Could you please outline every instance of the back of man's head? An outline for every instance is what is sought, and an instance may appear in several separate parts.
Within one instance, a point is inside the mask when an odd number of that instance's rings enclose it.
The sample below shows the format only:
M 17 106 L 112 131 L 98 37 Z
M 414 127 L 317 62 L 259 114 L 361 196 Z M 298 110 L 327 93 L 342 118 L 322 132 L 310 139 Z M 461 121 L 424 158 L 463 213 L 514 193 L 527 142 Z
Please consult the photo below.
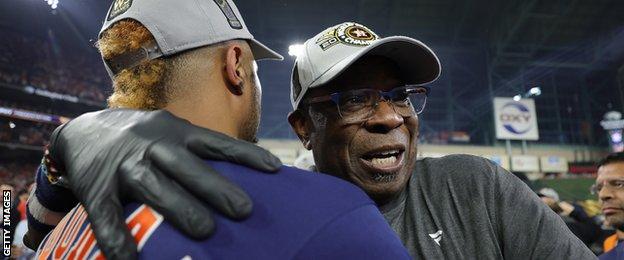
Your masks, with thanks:
M 114 0 L 100 32 L 98 45 L 108 73 L 113 78 L 114 92 L 109 99 L 109 106 L 139 109 L 164 109 L 199 126 L 221 132 L 230 136 L 254 142 L 259 122 L 260 98 L 260 87 L 254 59 L 281 59 L 281 56 L 254 39 L 243 20 L 236 6 L 231 0 L 207 1 L 182 0 L 178 1 L 156 0 Z
M 130 68 L 121 69 L 113 77 L 113 93 L 108 100 L 110 108 L 126 108 L 152 110 L 157 109 L 162 109 L 172 102 L 179 101 L 186 97 L 193 96 L 200 92 L 199 86 L 212 76 L 222 76 L 217 75 L 224 62 L 223 52 L 230 45 L 234 43 L 242 47 L 249 69 L 253 60 L 248 44 L 243 40 L 234 40 L 197 48 L 170 56 L 149 60 L 145 60 Z M 98 45 L 100 51 L 105 62 L 109 62 L 123 57 L 144 47 L 157 44 L 154 37 L 145 26 L 134 20 L 127 19 L 117 22 L 108 29 L 102 32 Z

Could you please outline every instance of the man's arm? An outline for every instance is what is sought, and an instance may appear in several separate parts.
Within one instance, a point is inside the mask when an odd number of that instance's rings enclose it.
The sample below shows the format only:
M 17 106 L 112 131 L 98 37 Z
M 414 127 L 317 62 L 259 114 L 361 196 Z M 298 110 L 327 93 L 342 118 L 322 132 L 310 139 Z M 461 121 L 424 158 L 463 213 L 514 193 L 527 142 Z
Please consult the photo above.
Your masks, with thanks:
M 491 164 L 495 185 L 493 195 L 495 210 L 494 214 L 497 219 L 499 233 L 502 240 L 502 249 L 505 259 L 595 259 L 595 255 L 568 229 L 562 218 L 541 201 L 536 194 L 517 178 L 502 168 Z
M 326 225 L 312 237 L 308 241 L 298 252 L 297 256 L 293 259 L 411 259 L 407 251 L 397 236 L 390 227 L 377 208 L 373 204 L 369 204 L 357 208 L 335 219 Z
M 200 239 L 208 237 L 214 231 L 214 222 L 205 202 L 226 216 L 235 219 L 245 218 L 251 213 L 252 202 L 244 191 L 223 177 L 201 159 L 223 160 L 251 167 L 266 172 L 276 172 L 281 166 L 281 161 L 265 150 L 250 143 L 234 139 L 219 133 L 195 126 L 165 111 L 144 111 L 124 109 L 111 109 L 85 114 L 57 128 L 51 136 L 49 160 L 44 160 L 47 168 L 46 174 L 52 185 L 66 186 L 86 210 L 100 248 L 109 259 L 136 259 L 136 246 L 123 220 L 122 201 L 135 201 L 147 204 L 158 211 L 177 228 L 190 237 Z M 32 248 L 46 231 L 35 228 L 36 222 L 28 225 L 35 230 L 28 237 L 33 241 L 29 244 Z M 63 201 L 62 196 L 55 196 L 53 191 L 50 200 Z
M 46 166 L 43 162 L 36 171 L 35 182 L 36 184 L 28 199 L 27 208 L 28 230 L 24 238 L 24 244 L 35 251 L 43 239 L 60 221 L 78 202 L 69 189 L 57 185 L 53 185 L 47 177 L 46 170 Z

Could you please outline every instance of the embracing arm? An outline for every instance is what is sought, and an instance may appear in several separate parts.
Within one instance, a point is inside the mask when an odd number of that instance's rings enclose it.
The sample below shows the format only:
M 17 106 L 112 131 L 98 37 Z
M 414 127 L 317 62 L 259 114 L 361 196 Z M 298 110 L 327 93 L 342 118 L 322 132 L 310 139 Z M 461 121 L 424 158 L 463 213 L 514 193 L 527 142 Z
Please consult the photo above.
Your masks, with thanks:
M 267 151 L 251 143 L 234 139 L 220 133 L 196 126 L 165 111 L 146 111 L 123 109 L 108 109 L 83 115 L 57 128 L 51 136 L 48 157 L 58 171 L 48 173 L 53 181 L 62 178 L 76 200 L 71 200 L 62 194 L 67 190 L 55 189 L 56 184 L 47 183 L 38 187 L 36 199 L 59 201 L 75 205 L 78 201 L 85 207 L 99 245 L 103 252 L 108 258 L 121 259 L 136 259 L 137 249 L 133 239 L 123 220 L 122 201 L 135 201 L 147 204 L 162 214 L 166 219 L 187 236 L 201 240 L 212 234 L 215 225 L 206 203 L 226 216 L 235 219 L 246 218 L 252 211 L 252 202 L 245 192 L 212 169 L 203 159 L 224 160 L 254 168 L 264 172 L 276 172 L 281 166 L 280 160 Z M 29 206 L 32 214 L 31 233 L 28 234 L 29 246 L 34 247 L 55 223 L 45 219 L 48 214 L 42 214 L 32 202 Z M 43 202 L 42 207 L 64 214 L 66 208 L 50 208 L 50 204 Z M 41 192 L 42 187 L 51 187 L 49 192 Z M 36 226 L 42 223 L 49 226 Z

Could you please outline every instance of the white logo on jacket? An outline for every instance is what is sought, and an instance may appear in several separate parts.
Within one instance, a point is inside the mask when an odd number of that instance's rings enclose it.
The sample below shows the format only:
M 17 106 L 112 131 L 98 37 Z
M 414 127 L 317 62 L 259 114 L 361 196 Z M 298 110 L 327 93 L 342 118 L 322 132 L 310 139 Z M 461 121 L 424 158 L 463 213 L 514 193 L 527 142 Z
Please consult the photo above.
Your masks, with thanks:
M 443 231 L 442 230 L 438 230 L 437 232 L 431 234 L 427 234 L 435 241 L 438 246 L 440 246 L 440 242 L 442 238 Z

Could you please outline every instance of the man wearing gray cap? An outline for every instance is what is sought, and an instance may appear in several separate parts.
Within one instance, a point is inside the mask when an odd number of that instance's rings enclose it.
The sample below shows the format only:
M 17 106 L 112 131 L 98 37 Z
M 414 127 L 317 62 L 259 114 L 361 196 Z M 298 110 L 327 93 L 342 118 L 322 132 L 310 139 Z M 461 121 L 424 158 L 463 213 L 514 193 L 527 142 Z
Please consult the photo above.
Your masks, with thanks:
M 129 128 L 131 132 L 140 132 L 140 139 L 164 140 L 167 145 L 147 144 L 141 140 L 110 144 L 98 143 L 125 156 L 111 158 L 104 153 L 106 163 L 121 164 L 118 175 L 98 174 L 97 164 L 79 157 L 66 167 L 67 172 L 88 173 L 84 175 L 64 175 L 53 163 L 45 162 L 38 173 L 36 197 L 29 204 L 31 227 L 57 225 L 39 245 L 37 259 L 99 259 L 104 256 L 113 259 L 125 259 L 137 257 L 128 248 L 137 245 L 140 258 L 147 259 L 409 259 L 409 255 L 371 200 L 356 186 L 330 176 L 317 176 L 292 168 L 282 166 L 275 175 L 263 174 L 239 164 L 213 161 L 201 162 L 223 172 L 219 177 L 204 175 L 189 177 L 186 165 L 198 159 L 191 158 L 178 168 L 171 168 L 171 163 L 188 151 L 180 148 L 181 144 L 197 150 L 197 132 L 183 132 L 185 119 L 198 128 L 207 128 L 220 133 L 211 133 L 217 143 L 235 144 L 234 138 L 250 142 L 255 140 L 259 121 L 261 88 L 254 59 L 282 57 L 255 40 L 247 30 L 242 18 L 231 1 L 191 0 L 172 1 L 162 0 L 118 0 L 113 3 L 100 34 L 98 46 L 107 69 L 113 79 L 114 93 L 108 100 L 112 108 L 164 109 L 158 113 L 136 112 L 129 115 L 126 110 L 108 110 L 86 114 L 59 129 L 72 138 L 55 137 L 51 144 L 80 147 L 76 142 L 87 136 L 96 135 L 98 139 L 109 139 L 99 129 Z M 177 226 L 186 234 L 193 234 L 194 229 L 210 230 L 215 223 L 196 217 L 207 215 L 203 207 L 188 202 L 197 200 L 174 183 L 160 182 L 167 176 L 188 187 L 213 187 L 192 194 L 205 199 L 222 213 L 213 217 L 219 226 L 210 240 L 186 236 L 172 227 Z M 234 186 L 224 178 L 241 187 L 244 192 L 231 187 L 225 187 L 230 193 L 248 193 L 256 208 L 246 220 L 238 222 L 227 218 L 241 218 L 229 198 L 214 191 L 225 189 L 214 185 Z M 74 207 L 59 221 L 61 212 L 53 210 L 68 205 L 67 200 L 55 204 L 54 189 L 62 188 L 64 178 L 74 193 L 86 200 L 85 204 Z M 91 218 L 91 213 L 106 211 L 108 217 L 124 214 L 128 228 L 110 219 Z M 143 122 L 156 118 L 168 118 L 167 123 L 155 128 L 146 128 Z M 170 136 L 171 132 L 192 133 L 182 141 Z M 193 222 L 188 223 L 176 218 L 175 214 L 195 216 Z M 103 202 L 113 201 L 112 205 L 98 202 L 103 193 L 110 195 Z M 118 193 L 131 195 L 119 205 Z M 76 185 L 85 179 L 93 185 L 85 187 Z M 171 208 L 180 210 L 161 214 L 161 210 Z M 80 148 L 89 155 L 91 144 Z M 220 149 L 238 149 L 240 145 L 227 146 Z M 251 205 L 242 206 L 249 213 Z
M 327 29 L 305 42 L 303 54 L 297 57 L 292 76 L 291 99 L 294 111 L 289 115 L 289 121 L 306 149 L 312 150 L 318 171 L 344 179 L 360 187 L 373 199 L 414 258 L 429 259 L 590 259 L 595 257 L 583 243 L 574 236 L 559 217 L 541 202 L 525 184 L 502 168 L 483 158 L 466 155 L 455 155 L 417 160 L 418 115 L 423 111 L 429 89 L 422 86 L 433 81 L 440 75 L 440 64 L 435 54 L 424 44 L 411 38 L 399 36 L 380 38 L 371 30 L 357 23 L 344 23 Z

